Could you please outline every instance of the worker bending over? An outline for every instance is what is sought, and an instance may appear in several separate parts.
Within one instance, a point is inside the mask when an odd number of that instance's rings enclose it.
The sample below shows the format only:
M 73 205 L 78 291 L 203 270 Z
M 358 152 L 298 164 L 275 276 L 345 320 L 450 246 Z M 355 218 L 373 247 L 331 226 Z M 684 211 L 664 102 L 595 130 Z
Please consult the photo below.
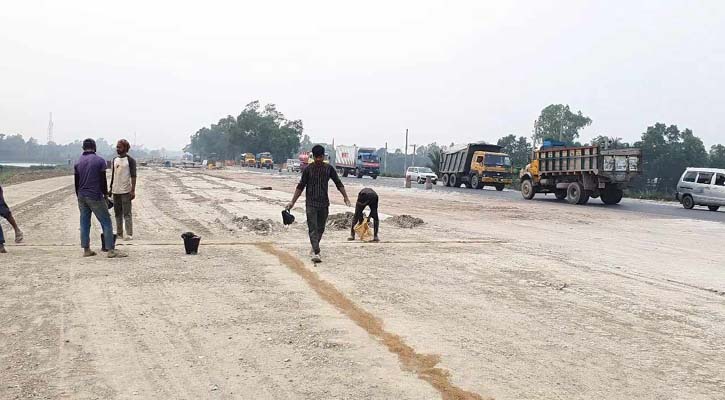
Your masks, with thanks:
M 350 238 L 347 240 L 355 240 L 355 231 L 354 229 L 356 225 L 364 221 L 364 217 L 363 212 L 366 207 L 370 208 L 369 218 L 374 220 L 374 233 L 373 242 L 379 242 L 378 233 L 379 226 L 378 203 L 379 198 L 376 192 L 370 188 L 364 188 L 358 193 L 354 218 L 352 223 L 351 234 Z

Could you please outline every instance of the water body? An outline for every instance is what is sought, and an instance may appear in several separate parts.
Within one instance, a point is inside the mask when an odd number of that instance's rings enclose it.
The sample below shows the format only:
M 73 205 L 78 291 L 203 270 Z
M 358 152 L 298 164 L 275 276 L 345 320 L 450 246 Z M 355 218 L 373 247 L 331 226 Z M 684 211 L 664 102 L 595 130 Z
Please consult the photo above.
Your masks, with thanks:
M 56 164 L 50 164 L 46 163 L 46 164 L 36 162 L 34 163 L 12 162 L 6 162 L 0 161 L 0 166 L 7 166 L 25 168 L 44 166 L 50 167 L 57 166 Z

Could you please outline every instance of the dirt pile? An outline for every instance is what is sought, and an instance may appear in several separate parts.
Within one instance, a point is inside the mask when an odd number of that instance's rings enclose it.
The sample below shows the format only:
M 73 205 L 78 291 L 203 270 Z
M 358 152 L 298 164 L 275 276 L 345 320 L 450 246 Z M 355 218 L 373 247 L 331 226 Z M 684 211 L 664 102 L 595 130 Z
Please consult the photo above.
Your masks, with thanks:
M 385 221 L 401 228 L 411 229 L 424 224 L 423 220 L 419 218 L 413 217 L 409 215 L 403 214 L 388 219 Z
M 278 231 L 282 228 L 281 224 L 270 219 L 265 220 L 257 218 L 251 219 L 246 216 L 240 217 L 234 217 L 232 220 L 239 228 L 245 231 L 250 231 L 254 233 L 265 235 Z
M 352 221 L 355 215 L 351 212 L 341 213 L 333 214 L 329 216 L 327 221 L 326 226 L 332 229 L 339 230 L 350 229 L 352 226 Z

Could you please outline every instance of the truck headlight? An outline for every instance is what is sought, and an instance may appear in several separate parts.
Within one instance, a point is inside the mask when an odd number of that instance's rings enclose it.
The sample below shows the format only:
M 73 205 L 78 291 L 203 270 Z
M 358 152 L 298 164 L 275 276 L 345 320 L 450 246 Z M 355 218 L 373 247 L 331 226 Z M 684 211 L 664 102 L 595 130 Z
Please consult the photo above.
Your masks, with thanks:
M 615 160 L 613 156 L 608 156 L 610 157 L 604 157 L 603 164 L 604 162 L 603 169 L 606 171 L 614 171 L 615 165 Z

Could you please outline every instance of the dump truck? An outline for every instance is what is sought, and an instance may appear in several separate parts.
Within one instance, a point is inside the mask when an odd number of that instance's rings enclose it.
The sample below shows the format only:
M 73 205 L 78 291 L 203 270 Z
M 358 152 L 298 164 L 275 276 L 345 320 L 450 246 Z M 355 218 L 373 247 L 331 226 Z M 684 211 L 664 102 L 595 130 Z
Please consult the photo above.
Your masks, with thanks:
M 335 147 L 335 166 L 340 174 L 344 177 L 351 175 L 361 178 L 366 175 L 376 179 L 380 174 L 380 161 L 375 148 L 340 145 Z
M 590 198 L 600 198 L 602 202 L 608 205 L 618 204 L 623 196 L 623 191 L 634 177 L 642 173 L 642 153 L 640 148 L 609 149 L 602 146 L 569 147 L 562 143 L 544 143 L 540 149 L 533 152 L 530 163 L 520 171 L 521 193 L 525 199 L 530 200 L 538 193 L 553 193 L 558 200 L 565 200 L 571 204 L 586 204 Z
M 506 185 L 511 185 L 513 172 L 511 160 L 508 154 L 501 152 L 501 146 L 483 143 L 472 143 L 457 147 L 441 152 L 439 168 L 441 179 L 445 186 L 458 187 L 462 184 L 469 188 L 481 189 L 485 186 L 493 186 L 499 191 L 503 190 Z
M 243 156 L 243 165 L 246 167 L 255 167 L 256 165 L 256 159 L 254 154 L 252 153 L 245 153 Z
M 273 159 L 271 153 L 267 152 L 262 152 L 257 154 L 256 159 L 257 157 L 256 166 L 258 168 L 272 169 L 274 168 Z

